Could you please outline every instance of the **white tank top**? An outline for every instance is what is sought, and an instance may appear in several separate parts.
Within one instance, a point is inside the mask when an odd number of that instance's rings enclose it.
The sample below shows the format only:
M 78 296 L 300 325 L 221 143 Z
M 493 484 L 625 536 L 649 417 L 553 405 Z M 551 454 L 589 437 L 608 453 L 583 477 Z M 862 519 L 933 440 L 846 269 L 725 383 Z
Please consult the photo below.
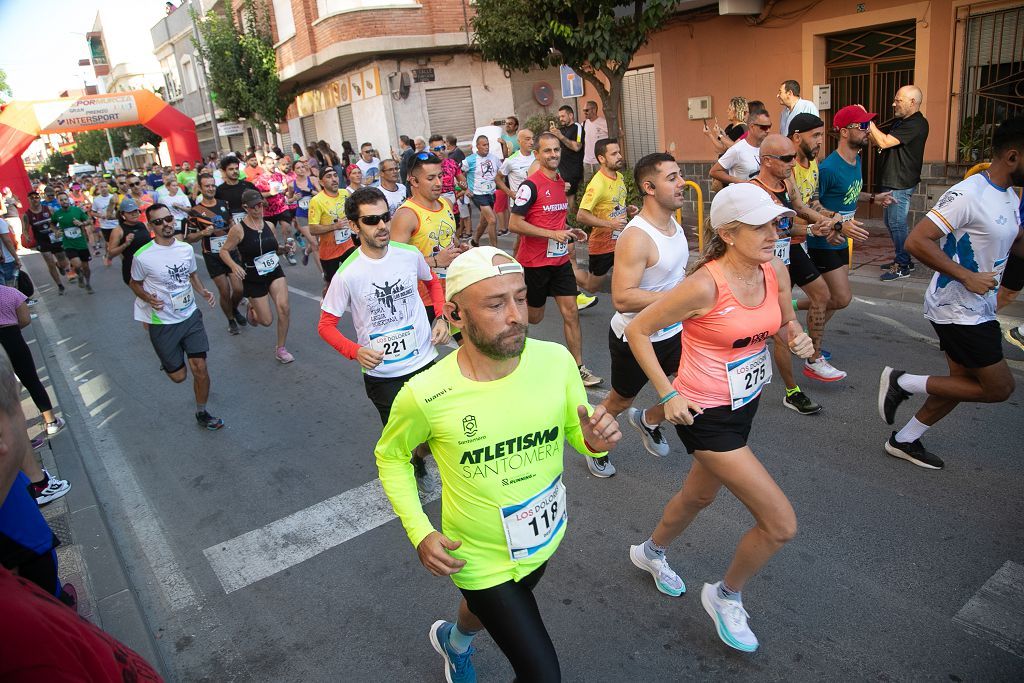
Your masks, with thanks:
M 622 234 L 633 228 L 642 230 L 654 241 L 658 254 L 658 259 L 654 265 L 645 269 L 639 284 L 640 289 L 655 292 L 663 292 L 671 289 L 684 279 L 689 256 L 689 249 L 685 234 L 674 218 L 670 219 L 675 231 L 671 237 L 666 236 L 638 214 L 627 225 Z M 622 313 L 616 312 L 610 322 L 613 332 L 621 339 L 625 340 L 624 330 L 637 313 Z M 682 328 L 682 322 L 677 322 L 652 334 L 650 338 L 652 342 L 662 341 L 679 333 Z

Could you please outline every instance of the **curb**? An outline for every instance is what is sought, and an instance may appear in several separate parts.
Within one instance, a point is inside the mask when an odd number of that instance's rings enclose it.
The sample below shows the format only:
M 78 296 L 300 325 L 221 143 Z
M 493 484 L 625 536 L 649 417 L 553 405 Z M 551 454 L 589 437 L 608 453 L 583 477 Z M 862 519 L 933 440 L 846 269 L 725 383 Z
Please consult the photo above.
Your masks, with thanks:
M 114 540 L 103 505 L 98 501 L 92 479 L 85 465 L 86 461 L 97 462 L 91 444 L 77 433 L 85 424 L 71 387 L 56 361 L 52 343 L 41 323 L 43 315 L 50 315 L 44 304 L 39 311 L 39 318 L 31 328 L 39 354 L 45 364 L 50 386 L 55 396 L 58 410 L 68 423 L 62 433 L 52 439 L 54 446 L 44 449 L 44 460 L 52 459 L 57 465 L 55 474 L 72 482 L 71 490 L 61 499 L 43 509 L 63 504 L 67 514 L 61 515 L 61 508 L 56 508 L 56 514 L 46 514 L 47 518 L 63 516 L 67 521 L 70 542 L 61 561 L 70 560 L 69 564 L 61 566 L 61 577 L 83 582 L 86 588 L 84 616 L 139 654 L 164 677 L 168 671 L 137 596 L 137 591 L 129 579 L 121 552 Z

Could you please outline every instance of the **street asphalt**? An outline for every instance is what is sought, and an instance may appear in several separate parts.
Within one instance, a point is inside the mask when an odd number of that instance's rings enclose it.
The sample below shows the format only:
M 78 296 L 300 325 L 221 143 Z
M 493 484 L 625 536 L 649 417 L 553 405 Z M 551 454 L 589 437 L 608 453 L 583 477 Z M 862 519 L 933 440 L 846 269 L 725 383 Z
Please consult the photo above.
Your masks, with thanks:
M 891 432 L 876 413 L 878 375 L 885 364 L 917 373 L 942 373 L 946 365 L 918 304 L 857 297 L 829 326 L 824 344 L 848 379 L 828 385 L 800 377 L 804 390 L 826 408 L 810 418 L 784 409 L 779 379 L 764 391 L 750 444 L 796 508 L 800 532 L 747 587 L 743 599 L 762 648 L 752 656 L 730 650 L 718 639 L 698 597 L 702 584 L 720 579 L 751 517 L 727 491 L 669 549 L 669 560 L 690 589 L 684 597 L 667 598 L 628 560 L 629 545 L 645 540 L 691 464 L 674 433 L 668 458 L 647 455 L 623 419 L 624 440 L 611 457 L 619 472 L 611 479 L 592 478 L 581 456 L 567 447 L 564 461 L 571 525 L 536 592 L 567 681 L 774 680 L 898 680 L 1007 681 L 1024 679 L 1024 520 L 1021 388 L 1003 405 L 962 405 L 923 438 L 947 462 L 944 471 L 927 471 L 886 455 L 881 446 Z M 95 296 L 73 286 L 59 298 L 37 255 L 25 259 L 40 291 L 38 337 L 70 389 L 57 397 L 76 439 L 88 445 L 85 466 L 171 681 L 443 681 L 442 662 L 426 639 L 434 619 L 454 619 L 458 592 L 450 582 L 425 572 L 398 521 L 382 512 L 372 451 L 380 432 L 379 418 L 365 395 L 357 364 L 343 359 L 316 335 L 320 284 L 314 267 L 285 267 L 291 293 L 291 366 L 275 362 L 273 328 L 249 329 L 232 338 L 218 309 L 202 308 L 210 340 L 211 412 L 224 418 L 227 428 L 212 434 L 194 422 L 191 384 L 175 385 L 164 377 L 142 326 L 131 319 L 132 295 L 120 280 L 120 269 L 93 260 Z M 608 378 L 607 324 L 612 311 L 608 294 L 582 315 L 585 361 L 595 373 Z M 481 680 L 511 680 L 512 672 L 501 653 L 485 635 L 477 638 L 474 662 Z M 545 321 L 530 331 L 536 338 L 561 339 L 561 321 L 550 303 Z M 1024 379 L 1024 353 L 1006 344 L 1005 351 L 1019 385 Z M 904 423 L 921 399 L 913 399 L 897 416 Z M 435 499 L 426 509 L 436 522 L 441 505 Z M 655 399 L 648 388 L 638 403 Z

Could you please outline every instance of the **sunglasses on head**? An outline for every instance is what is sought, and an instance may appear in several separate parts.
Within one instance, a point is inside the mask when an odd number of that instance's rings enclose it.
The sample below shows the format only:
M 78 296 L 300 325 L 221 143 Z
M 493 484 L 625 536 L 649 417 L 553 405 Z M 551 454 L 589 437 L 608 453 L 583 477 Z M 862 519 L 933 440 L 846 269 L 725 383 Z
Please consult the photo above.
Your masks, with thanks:
M 164 224 L 173 224 L 175 221 L 174 217 L 170 215 L 160 218 L 151 218 L 149 221 L 150 224 L 154 226 Z
M 797 154 L 779 155 L 761 154 L 761 158 L 770 158 L 779 160 L 785 163 L 789 163 L 795 160 Z
M 371 226 L 377 225 L 382 221 L 387 222 L 390 220 L 391 216 L 390 212 L 386 212 L 378 215 L 368 215 L 359 217 L 359 221 L 366 225 Z
M 421 152 L 416 154 L 414 160 L 428 164 L 433 164 L 440 163 L 440 159 L 435 155 L 431 153 L 427 152 Z M 442 148 L 434 148 L 439 151 L 443 150 L 443 146 Z

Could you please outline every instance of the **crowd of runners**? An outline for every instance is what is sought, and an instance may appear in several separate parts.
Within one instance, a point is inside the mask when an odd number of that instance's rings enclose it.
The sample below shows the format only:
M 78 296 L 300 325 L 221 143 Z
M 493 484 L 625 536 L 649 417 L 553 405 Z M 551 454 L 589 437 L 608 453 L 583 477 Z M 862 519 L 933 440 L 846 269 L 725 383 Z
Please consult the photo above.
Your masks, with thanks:
M 867 239 L 857 204 L 895 205 L 906 188 L 864 189 L 861 157 L 872 144 L 895 149 L 911 143 L 905 129 L 878 130 L 874 114 L 855 104 L 836 110 L 830 131 L 789 80 L 779 88 L 783 114 L 778 134 L 764 104 L 734 98 L 728 127 L 706 131 L 721 156 L 709 172 L 716 185 L 702 253 L 691 256 L 692 243 L 675 217 L 684 204 L 684 176 L 672 154 L 649 153 L 630 169 L 637 196 L 627 190 L 623 149 L 589 101 L 581 123 L 568 106 L 539 134 L 521 127 L 515 116 L 477 131 L 467 156 L 453 137 L 401 138 L 399 148 L 382 160 L 369 143 L 337 155 L 329 145 L 226 156 L 209 164 L 44 184 L 29 196 L 21 231 L 43 256 L 60 296 L 70 280 L 92 295 L 91 258 L 121 259 L 123 281 L 135 293 L 134 319 L 144 325 L 163 370 L 174 383 L 193 377 L 196 421 L 210 431 L 225 426 L 209 409 L 208 339 L 198 301 L 217 307 L 230 334 L 276 323 L 274 358 L 284 365 L 296 360 L 286 347 L 291 321 L 286 276 L 291 267 L 315 267 L 324 277 L 318 336 L 352 363 L 384 427 L 375 452 L 381 483 L 427 571 L 451 577 L 463 596 L 451 619 L 435 621 L 427 633 L 450 681 L 474 681 L 473 636 L 486 629 L 522 681 L 559 681 L 559 661 L 532 592 L 568 528 L 562 452 L 566 442 L 583 455 L 594 477 L 613 477 L 620 415 L 652 456 L 665 457 L 675 448 L 665 430 L 671 425 L 693 464 L 644 539 L 622 549 L 666 597 L 685 594 L 685 580 L 668 562 L 668 549 L 724 486 L 746 506 L 754 520 L 719 576 L 701 586 L 700 598 L 718 636 L 728 647 L 751 653 L 759 647 L 741 597 L 748 583 L 798 530 L 792 504 L 748 444 L 759 403 L 776 371 L 784 387 L 774 398 L 803 416 L 823 411 L 796 379 L 830 383 L 845 379 L 823 346 L 831 320 L 851 303 L 848 242 Z M 922 445 L 922 435 L 962 402 L 1005 402 L 1014 389 L 996 311 L 1015 298 L 1024 284 L 1021 200 L 1012 188 L 1024 186 L 1024 119 L 1011 119 L 994 130 L 991 165 L 950 188 L 898 244 L 883 279 L 896 279 L 911 269 L 910 255 L 935 271 L 923 305 L 949 367 L 940 374 L 922 374 L 926 368 L 879 368 L 878 410 L 887 426 L 915 393 L 925 398 L 915 414 L 880 444 L 886 453 L 924 468 L 941 469 L 944 461 Z M 604 353 L 602 340 L 583 339 L 579 312 L 592 306 L 609 279 L 613 312 L 606 334 L 612 370 L 605 399 L 591 406 L 585 389 L 606 383 L 583 360 Z M 420 496 L 434 487 L 425 464 L 432 457 L 441 476 L 441 529 L 424 514 Z M 529 327 L 542 321 L 551 297 L 562 321 L 561 340 L 528 339 Z M 921 91 L 907 85 L 893 103 L 899 122 L 918 114 Z M 51 484 L 32 462 L 22 469 L 35 494 Z M 51 429 L 61 429 L 43 392 L 36 402 Z M 835 151 L 818 161 L 827 134 L 836 137 Z M 516 238 L 512 250 L 498 249 L 499 238 L 510 231 Z M 356 338 L 345 337 L 338 325 L 349 315 Z M 648 383 L 657 399 L 633 405 Z M 1024 350 L 1020 328 L 1004 337 Z M 210 285 L 197 269 L 196 242 Z

